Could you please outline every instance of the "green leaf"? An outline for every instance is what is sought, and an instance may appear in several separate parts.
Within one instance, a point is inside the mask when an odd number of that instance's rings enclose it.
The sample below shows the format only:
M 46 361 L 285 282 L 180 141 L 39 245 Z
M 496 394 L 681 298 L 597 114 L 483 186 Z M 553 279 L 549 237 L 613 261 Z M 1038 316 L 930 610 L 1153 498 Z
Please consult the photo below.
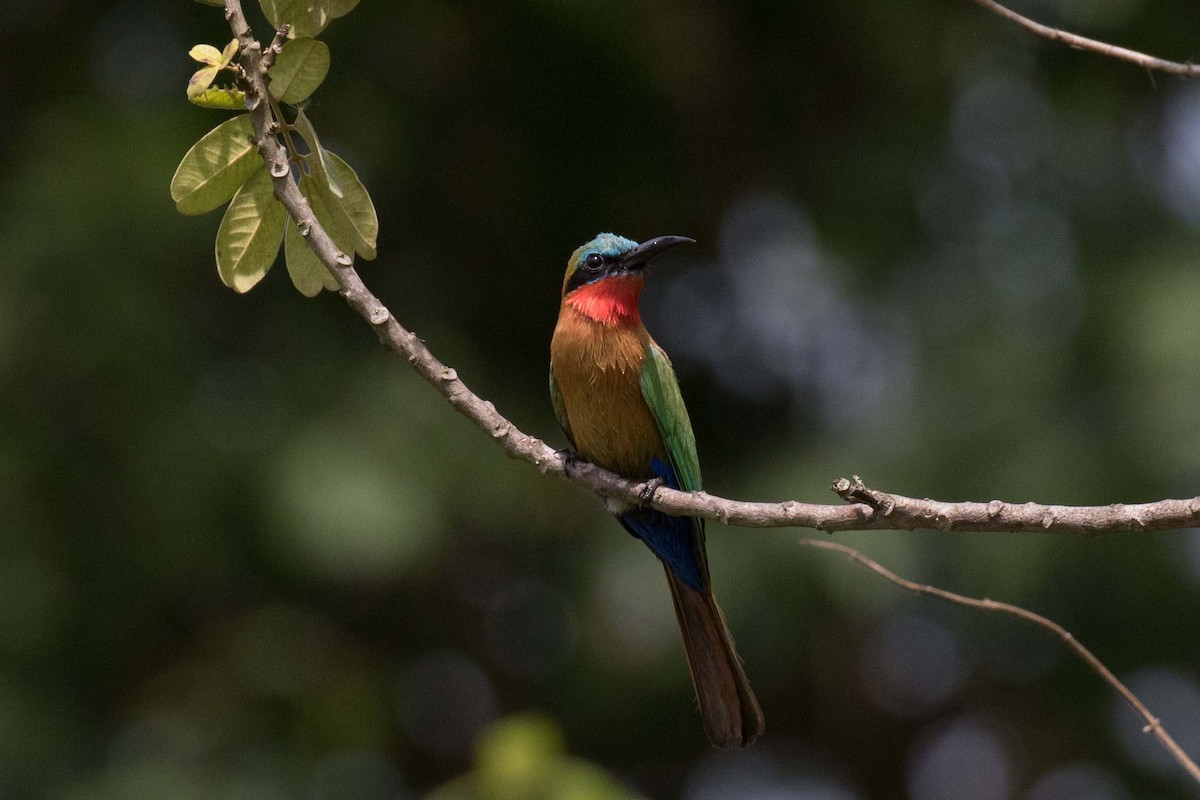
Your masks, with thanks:
M 191 215 L 207 213 L 228 201 L 256 169 L 263 166 L 255 151 L 252 123 L 249 114 L 243 114 L 219 125 L 199 140 L 185 155 L 179 165 L 171 182 L 171 194 L 181 214 Z
M 216 239 L 216 257 L 218 273 L 225 284 L 240 293 L 246 292 L 259 282 L 274 262 L 282 241 L 287 213 L 273 193 L 273 180 L 264 165 L 251 176 L 233 198 L 219 227 Z
M 245 110 L 245 94 L 240 89 L 232 88 L 210 87 L 204 91 L 187 99 L 197 106 L 229 111 Z
M 294 37 L 313 36 L 321 32 L 331 20 L 343 16 L 357 6 L 359 0 L 259 0 L 263 11 L 273 26 L 277 28 L 284 22 L 290 23 L 293 27 L 290 35 Z
M 211 6 L 222 7 L 224 6 L 224 0 L 196 0 L 197 2 Z
M 332 227 L 346 235 L 348 244 L 365 259 L 370 260 L 376 257 L 376 240 L 378 232 L 378 218 L 368 192 L 352 168 L 336 154 L 326 151 L 331 177 L 335 178 L 343 190 L 343 196 L 339 197 L 333 193 L 328 184 L 315 180 L 313 194 L 327 211 Z
M 260 0 L 262 10 L 273 26 L 277 29 L 285 22 L 292 26 L 289 35 L 294 38 L 298 37 L 313 36 L 321 32 L 330 20 L 328 13 L 313 0 Z
M 285 44 L 270 72 L 271 80 L 269 88 L 271 95 L 283 102 L 291 104 L 299 103 L 314 92 L 326 77 L 330 64 L 329 49 L 324 43 L 310 37 L 302 37 L 290 41 Z
M 335 290 L 339 288 L 336 280 L 316 255 L 305 239 L 300 234 L 295 220 L 289 216 L 285 233 L 285 257 L 288 273 L 297 290 L 307 297 L 315 297 L 324 289 Z M 308 178 L 302 178 L 302 185 Z
M 341 17 L 345 15 L 355 8 L 358 4 L 360 0 L 323 0 L 323 4 L 328 14 L 331 19 Z
M 352 254 L 355 250 L 356 238 L 352 225 L 341 219 L 330 206 L 330 195 L 326 186 L 322 192 L 318 179 L 308 176 L 301 176 L 300 189 L 308 200 L 318 221 L 342 253 Z M 332 198 L 340 202 L 342 198 Z
M 193 98 L 207 91 L 216 77 L 220 69 L 218 66 L 208 66 L 198 70 L 193 74 L 189 80 L 186 92 L 189 99 Z
M 343 189 L 331 173 L 326 152 L 320 143 L 314 128 L 302 109 L 297 115 L 294 126 L 303 138 L 310 149 L 310 155 L 305 159 L 311 174 L 321 182 L 329 185 L 334 194 L 341 199 L 343 195 Z

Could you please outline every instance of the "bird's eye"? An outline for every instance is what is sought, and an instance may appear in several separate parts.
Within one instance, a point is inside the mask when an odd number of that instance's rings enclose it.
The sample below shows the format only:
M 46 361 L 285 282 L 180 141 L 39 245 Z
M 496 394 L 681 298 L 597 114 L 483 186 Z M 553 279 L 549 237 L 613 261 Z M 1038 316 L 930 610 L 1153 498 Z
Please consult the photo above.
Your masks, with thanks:
M 585 262 L 587 267 L 591 269 L 600 269 L 604 264 L 604 258 L 599 254 L 593 253 L 588 255 Z

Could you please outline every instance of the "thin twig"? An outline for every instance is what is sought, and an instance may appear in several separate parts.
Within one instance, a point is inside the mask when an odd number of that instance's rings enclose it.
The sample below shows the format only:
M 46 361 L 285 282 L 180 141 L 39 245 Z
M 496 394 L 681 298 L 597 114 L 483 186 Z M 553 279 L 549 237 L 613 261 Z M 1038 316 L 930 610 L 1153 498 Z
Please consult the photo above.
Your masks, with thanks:
M 902 578 L 855 549 L 832 541 L 801 538 L 800 545 L 835 551 L 842 554 L 887 580 L 909 591 L 932 596 L 955 604 L 1014 616 L 1048 630 L 1063 641 L 1104 681 L 1112 687 L 1146 722 L 1142 732 L 1153 733 L 1162 745 L 1193 779 L 1200 783 L 1200 768 L 1182 749 L 1165 729 L 1158 718 L 1089 650 L 1068 631 L 1054 621 L 1023 608 L 1007 603 L 986 599 L 971 598 L 932 586 L 918 583 Z
M 243 13 L 240 0 L 226 0 L 226 17 L 239 40 L 246 102 L 253 124 L 258 150 L 274 176 L 274 191 L 321 262 L 333 273 L 345 301 L 369 323 L 383 344 L 399 354 L 458 411 L 498 443 L 509 456 L 531 463 L 543 473 L 575 481 L 600 495 L 639 504 L 648 495 L 649 505 L 666 513 L 699 517 L 745 528 L 800 527 L 829 531 L 930 528 L 951 531 L 1094 533 L 1178 529 L 1200 526 L 1200 497 L 1133 505 L 1089 506 L 1052 506 L 1029 503 L 1015 504 L 994 500 L 987 503 L 922 500 L 870 490 L 852 491 L 862 484 L 840 479 L 833 487 L 850 505 L 811 504 L 791 500 L 770 503 L 729 500 L 703 492 L 688 493 L 624 478 L 587 462 L 570 460 L 540 439 L 523 432 L 464 384 L 454 369 L 439 361 L 416 335 L 402 326 L 361 280 L 350 255 L 341 252 L 322 227 L 289 172 L 287 153 L 273 134 L 273 123 L 260 44 L 254 39 Z M 847 493 L 838 491 L 844 482 Z
M 978 4 L 1038 35 L 1051 41 L 1059 42 L 1076 49 L 1085 50 L 1132 63 L 1149 70 L 1157 70 L 1184 77 L 1195 77 L 1200 75 L 1200 65 L 1165 60 L 1136 51 L 1081 36 L 1036 22 L 992 0 L 973 0 Z

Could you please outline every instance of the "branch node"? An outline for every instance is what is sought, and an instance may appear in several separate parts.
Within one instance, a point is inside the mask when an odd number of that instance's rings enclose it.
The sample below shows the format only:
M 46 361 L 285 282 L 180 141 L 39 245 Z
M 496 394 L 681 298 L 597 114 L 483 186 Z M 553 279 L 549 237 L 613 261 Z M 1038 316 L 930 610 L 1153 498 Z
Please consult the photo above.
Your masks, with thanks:
M 308 237 L 311 232 L 311 223 L 307 220 L 301 220 L 296 223 L 298 233 L 303 237 Z
M 369 322 L 374 325 L 383 325 L 389 320 L 391 316 L 389 311 L 385 306 L 379 305 L 371 310 L 368 317 Z
M 859 475 L 852 475 L 851 479 L 840 478 L 833 483 L 830 488 L 848 502 L 866 505 L 882 516 L 887 517 L 891 515 L 896 507 L 896 501 L 893 496 L 868 488 Z
M 335 259 L 338 265 L 345 268 L 352 266 L 353 260 L 351 256 L 343 252 L 339 251 Z
M 1041 526 L 1045 529 L 1049 530 L 1055 524 L 1055 518 L 1053 512 L 1047 511 L 1043 516 L 1041 522 Z
M 280 161 L 272 163 L 270 170 L 271 177 L 280 178 L 287 176 L 291 170 L 289 166 L 286 162 Z
M 1003 512 L 1005 504 L 998 500 L 992 500 L 987 505 L 986 510 L 989 518 L 994 519 L 999 516 Z
M 440 377 L 443 382 L 453 382 L 459 380 L 455 369 L 450 367 L 445 367 L 441 373 Z

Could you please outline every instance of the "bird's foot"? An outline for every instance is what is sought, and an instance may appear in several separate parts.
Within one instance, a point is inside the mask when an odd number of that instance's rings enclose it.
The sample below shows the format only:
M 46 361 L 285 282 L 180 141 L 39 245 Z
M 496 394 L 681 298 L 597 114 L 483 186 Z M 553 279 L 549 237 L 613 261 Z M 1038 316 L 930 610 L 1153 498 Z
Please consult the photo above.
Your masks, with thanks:
M 564 471 L 569 477 L 573 469 L 579 465 L 585 463 L 585 459 L 574 450 L 570 448 L 564 448 L 556 451 L 556 455 L 562 459 Z
M 655 477 L 646 481 L 639 493 L 639 507 L 645 507 L 653 500 L 655 494 L 659 488 L 665 485 L 664 479 L 660 477 Z

